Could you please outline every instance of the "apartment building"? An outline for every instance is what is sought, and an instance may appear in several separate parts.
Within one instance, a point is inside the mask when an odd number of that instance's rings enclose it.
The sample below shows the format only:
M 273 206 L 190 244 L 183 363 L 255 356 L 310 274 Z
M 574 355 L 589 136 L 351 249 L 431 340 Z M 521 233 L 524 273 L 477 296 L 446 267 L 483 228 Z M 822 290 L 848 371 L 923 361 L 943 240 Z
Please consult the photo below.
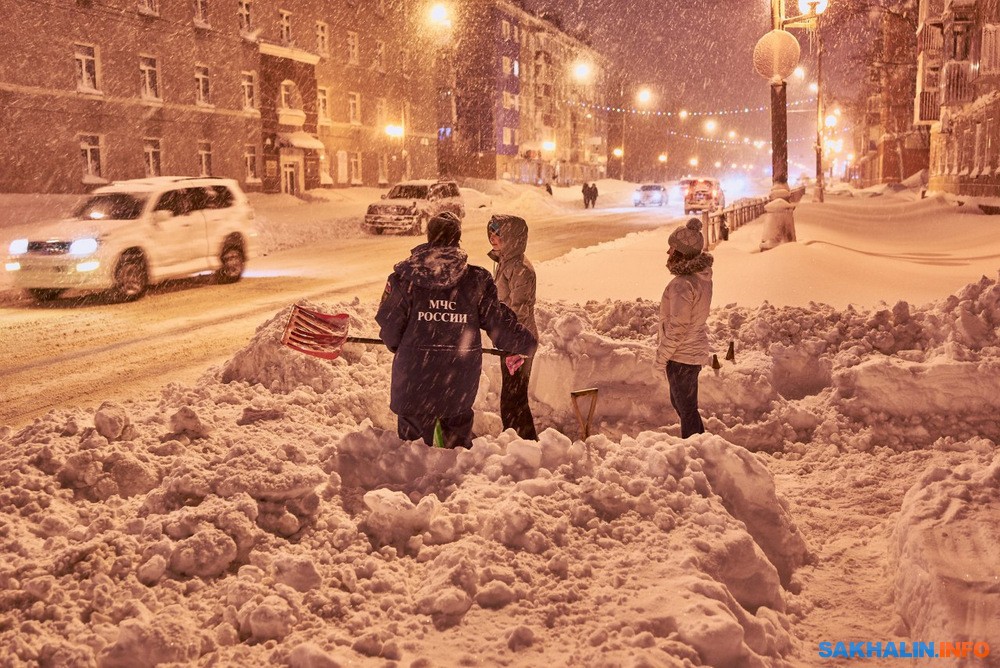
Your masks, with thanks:
M 405 177 L 428 177 L 436 174 L 435 86 L 418 74 L 430 66 L 422 40 L 417 3 L 412 0 L 200 0 L 25 0 L 9 5 L 0 33 L 7 52 L 0 62 L 0 192 L 80 192 L 109 181 L 164 174 L 225 176 L 237 179 L 249 190 L 295 193 L 317 187 L 387 184 Z
M 1000 196 L 1000 0 L 920 0 L 917 33 L 917 82 L 914 124 L 928 127 L 930 135 L 929 189 L 970 196 Z
M 916 16 L 910 12 L 882 9 L 879 14 L 877 35 L 873 47 L 873 57 L 866 69 L 866 78 L 862 81 L 861 108 L 856 115 L 854 146 L 857 158 L 850 170 L 849 179 L 860 188 L 881 183 L 897 183 L 928 166 L 929 152 L 929 133 L 926 127 L 913 124 L 917 65 Z
M 450 169 L 457 175 L 535 184 L 552 183 L 567 185 L 604 177 L 607 159 L 607 121 L 604 114 L 595 110 L 603 107 L 607 61 L 593 48 L 561 29 L 557 24 L 525 10 L 520 4 L 503 0 L 469 0 L 458 13 L 455 29 L 462 53 L 454 63 L 454 144 Z M 577 67 L 586 64 L 587 76 L 574 76 Z

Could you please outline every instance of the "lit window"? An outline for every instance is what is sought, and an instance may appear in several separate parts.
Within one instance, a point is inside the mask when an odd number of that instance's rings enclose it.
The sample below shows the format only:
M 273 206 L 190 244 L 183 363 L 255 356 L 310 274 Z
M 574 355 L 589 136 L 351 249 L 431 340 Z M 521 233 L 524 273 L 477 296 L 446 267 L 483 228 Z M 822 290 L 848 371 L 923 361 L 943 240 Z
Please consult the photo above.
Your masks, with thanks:
M 244 110 L 253 110 L 257 109 L 257 93 L 256 76 L 254 72 L 245 71 L 241 73 L 242 78 L 243 106 Z
M 101 154 L 100 145 L 100 137 L 96 135 L 80 135 L 80 144 L 83 172 L 84 177 L 102 178 Z
M 149 99 L 160 100 L 160 95 L 158 69 L 158 63 L 155 57 L 142 56 L 140 59 L 140 93 L 143 98 Z
M 377 41 L 376 44 L 375 53 L 373 63 L 374 68 L 381 72 L 385 72 L 385 43 L 381 41 Z
M 350 174 L 349 176 L 351 184 L 358 185 L 363 184 L 362 173 L 362 154 L 359 152 L 350 152 Z
M 194 0 L 195 22 L 204 25 L 208 25 L 208 0 Z
M 77 90 L 84 92 L 95 92 L 99 90 L 98 77 L 98 68 L 97 51 L 95 47 L 81 44 L 74 45 L 77 81 Z
M 257 162 L 257 148 L 253 145 L 246 145 L 243 153 L 245 168 L 245 180 L 248 182 L 259 182 Z
M 196 103 L 200 105 L 211 105 L 209 74 L 209 70 L 207 66 L 196 66 L 195 70 L 196 90 Z
M 148 178 L 162 175 L 161 162 L 161 142 L 159 139 L 145 138 L 143 143 L 145 166 L 145 174 Z
M 198 157 L 200 172 L 200 176 L 210 176 L 212 173 L 212 147 L 210 142 L 202 141 L 198 143 Z
M 360 93 L 350 92 L 348 95 L 348 119 L 351 124 L 361 124 L 361 97 Z
M 329 124 L 331 122 L 330 111 L 330 92 L 328 88 L 324 87 L 320 87 L 317 91 L 317 112 L 318 122 L 325 124 Z

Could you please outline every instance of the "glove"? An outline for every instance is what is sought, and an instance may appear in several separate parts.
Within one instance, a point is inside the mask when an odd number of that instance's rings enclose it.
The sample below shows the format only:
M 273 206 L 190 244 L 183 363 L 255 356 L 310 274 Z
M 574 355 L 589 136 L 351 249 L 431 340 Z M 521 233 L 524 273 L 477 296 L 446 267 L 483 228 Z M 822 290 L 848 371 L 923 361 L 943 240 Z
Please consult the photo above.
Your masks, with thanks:
M 526 358 L 522 355 L 507 355 L 504 361 L 507 369 L 510 375 L 514 375 L 519 368 L 524 364 Z

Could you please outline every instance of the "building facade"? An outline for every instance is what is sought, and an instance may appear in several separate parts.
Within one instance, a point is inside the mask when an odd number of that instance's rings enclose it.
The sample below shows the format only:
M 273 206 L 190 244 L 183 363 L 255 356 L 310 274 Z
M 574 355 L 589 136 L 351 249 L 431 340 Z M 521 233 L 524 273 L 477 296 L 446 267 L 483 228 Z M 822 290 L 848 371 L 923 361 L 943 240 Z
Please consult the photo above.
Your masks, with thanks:
M 454 106 L 454 128 L 442 123 L 442 132 L 452 140 L 451 163 L 442 169 L 455 175 L 536 184 L 552 183 L 566 185 L 604 178 L 607 160 L 607 124 L 605 116 L 593 110 L 602 106 L 607 63 L 593 48 L 562 30 L 557 24 L 529 12 L 516 3 L 503 0 L 470 0 L 460 8 L 455 25 L 456 42 L 463 46 L 453 62 Z
M 860 107 L 856 116 L 854 144 L 857 158 L 851 168 L 850 179 L 856 185 L 863 187 L 881 183 L 897 183 L 929 166 L 929 133 L 927 128 L 913 122 L 918 58 L 916 31 L 917 15 L 913 12 L 883 9 L 879 16 L 879 29 L 862 88 Z
M 928 128 L 930 139 L 929 189 L 969 196 L 1000 196 L 1000 0 L 920 0 L 917 33 L 917 82 L 914 123 Z
M 435 86 L 420 74 L 431 67 L 416 2 L 409 0 L 346 0 L 332 4 L 315 0 L 72 0 L 48 3 L 30 1 L 11 4 L 0 29 L 7 51 L 0 65 L 0 192 L 82 192 L 109 181 L 157 175 L 214 175 L 238 179 L 246 189 L 293 193 L 319 187 L 386 184 L 408 177 L 429 177 L 437 174 Z

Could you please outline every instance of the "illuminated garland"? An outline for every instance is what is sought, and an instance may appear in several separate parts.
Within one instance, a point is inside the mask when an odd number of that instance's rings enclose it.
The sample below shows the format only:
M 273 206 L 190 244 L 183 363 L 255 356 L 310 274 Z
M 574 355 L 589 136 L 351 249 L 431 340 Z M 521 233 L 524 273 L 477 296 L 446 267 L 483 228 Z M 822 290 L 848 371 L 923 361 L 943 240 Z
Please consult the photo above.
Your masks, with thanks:
M 648 116 L 669 117 L 686 117 L 691 116 L 695 117 L 704 116 L 708 117 L 755 113 L 770 111 L 769 105 L 711 112 L 707 111 L 664 111 L 660 110 L 628 109 L 604 105 L 591 104 L 586 102 L 570 100 L 564 100 L 565 103 L 587 109 L 606 112 L 625 113 Z M 816 98 L 812 97 L 788 103 L 787 106 L 791 107 L 809 104 L 815 104 Z

